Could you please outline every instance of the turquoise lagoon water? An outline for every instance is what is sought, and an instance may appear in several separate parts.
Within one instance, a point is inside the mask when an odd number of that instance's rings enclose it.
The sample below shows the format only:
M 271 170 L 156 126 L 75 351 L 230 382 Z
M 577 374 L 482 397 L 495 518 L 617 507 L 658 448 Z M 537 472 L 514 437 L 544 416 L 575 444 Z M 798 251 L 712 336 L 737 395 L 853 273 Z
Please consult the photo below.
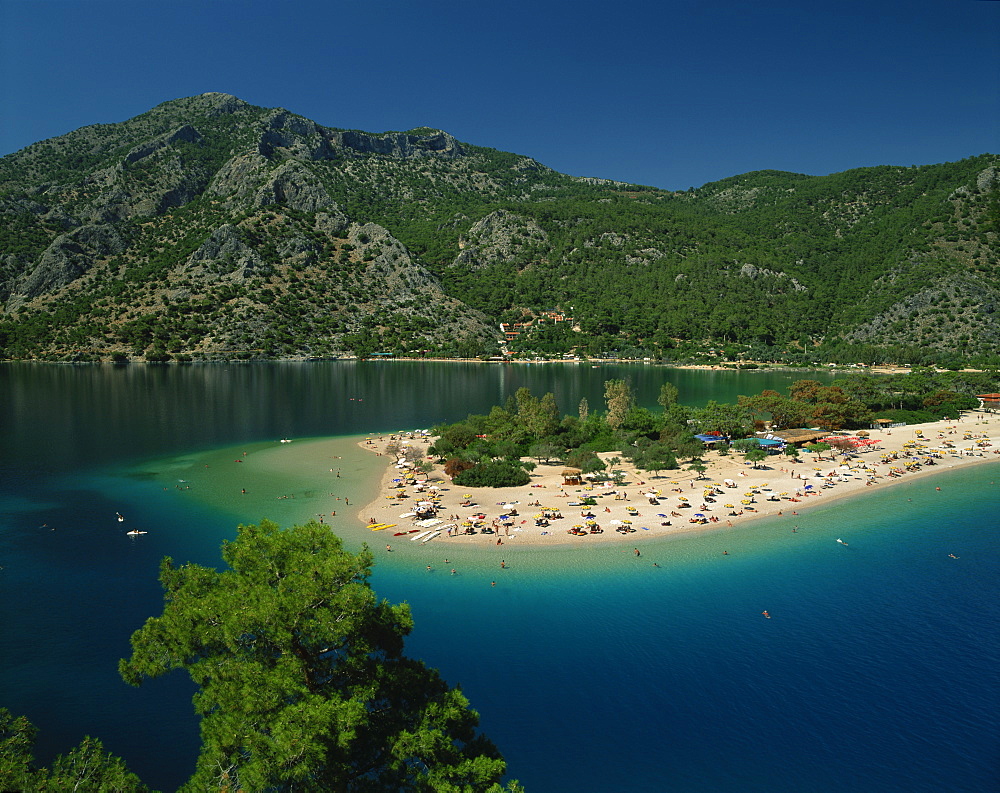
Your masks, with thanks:
M 1000 465 L 986 464 L 911 481 L 786 518 L 758 521 L 733 530 L 644 543 L 637 558 L 630 547 L 459 549 L 401 543 L 391 555 L 379 551 L 373 583 L 380 596 L 412 605 L 416 626 L 406 648 L 464 688 L 516 775 L 533 791 L 994 791 L 998 769 L 998 521 Z M 641 377 L 647 405 L 673 371 L 545 367 L 522 368 L 347 367 L 269 364 L 243 367 L 0 367 L 4 379 L 0 471 L 0 703 L 40 726 L 39 754 L 46 759 L 93 733 L 155 787 L 173 790 L 190 772 L 198 741 L 187 679 L 178 674 L 131 690 L 117 679 L 116 661 L 128 652 L 128 637 L 162 603 L 156 572 L 162 556 L 216 565 L 219 545 L 239 522 L 300 520 L 341 494 L 359 504 L 372 494 L 377 458 L 357 450 L 352 437 L 321 451 L 309 481 L 278 480 L 242 495 L 232 472 L 294 449 L 275 440 L 419 426 L 483 411 L 522 384 L 599 404 L 602 379 L 630 374 Z M 346 511 L 328 519 L 352 544 L 377 536 L 360 530 Z M 717 386 L 717 400 L 774 386 L 744 380 Z M 123 535 L 132 525 L 150 532 L 134 541 Z M 420 412 L 428 387 L 440 396 Z

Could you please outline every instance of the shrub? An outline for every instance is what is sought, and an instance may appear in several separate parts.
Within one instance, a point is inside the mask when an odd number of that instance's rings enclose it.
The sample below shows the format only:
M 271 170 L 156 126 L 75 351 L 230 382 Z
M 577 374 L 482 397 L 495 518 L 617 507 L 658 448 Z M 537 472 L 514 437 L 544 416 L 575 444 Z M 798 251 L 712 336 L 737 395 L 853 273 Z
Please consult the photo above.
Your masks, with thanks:
M 473 467 L 462 471 L 454 477 L 454 484 L 465 487 L 514 487 L 526 485 L 530 482 L 530 474 L 518 463 L 505 460 L 495 460 L 478 463 Z

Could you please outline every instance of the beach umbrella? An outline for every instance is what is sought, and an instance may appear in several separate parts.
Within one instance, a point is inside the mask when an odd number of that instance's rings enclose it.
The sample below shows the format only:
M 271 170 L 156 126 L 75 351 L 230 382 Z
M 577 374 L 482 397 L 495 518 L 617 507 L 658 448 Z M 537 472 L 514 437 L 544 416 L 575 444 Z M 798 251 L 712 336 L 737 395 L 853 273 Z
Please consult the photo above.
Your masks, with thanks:
M 735 505 L 733 504 L 725 504 L 724 507 L 732 509 L 733 508 L 735 508 Z
M 684 501 L 684 502 L 688 501 L 688 498 L 683 496 L 680 496 L 679 499 L 680 501 Z

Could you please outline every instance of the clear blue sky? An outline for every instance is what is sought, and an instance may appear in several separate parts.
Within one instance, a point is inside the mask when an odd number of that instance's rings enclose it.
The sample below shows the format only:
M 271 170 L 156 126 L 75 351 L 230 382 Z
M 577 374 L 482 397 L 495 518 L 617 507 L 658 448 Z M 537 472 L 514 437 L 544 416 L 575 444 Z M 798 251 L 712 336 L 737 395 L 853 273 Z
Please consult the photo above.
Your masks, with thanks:
M 169 99 L 212 91 L 227 92 L 256 105 L 286 108 L 324 125 L 377 132 L 427 126 L 442 128 L 464 141 L 528 155 L 561 172 L 681 189 L 752 170 L 773 169 L 822 174 L 876 164 L 912 165 L 949 161 L 986 152 L 1000 153 L 1000 2 L 989 0 L 843 0 L 832 2 L 653 0 L 547 0 L 492 2 L 485 0 L 243 0 L 126 0 L 0 0 L 0 155 L 89 124 L 123 121 Z

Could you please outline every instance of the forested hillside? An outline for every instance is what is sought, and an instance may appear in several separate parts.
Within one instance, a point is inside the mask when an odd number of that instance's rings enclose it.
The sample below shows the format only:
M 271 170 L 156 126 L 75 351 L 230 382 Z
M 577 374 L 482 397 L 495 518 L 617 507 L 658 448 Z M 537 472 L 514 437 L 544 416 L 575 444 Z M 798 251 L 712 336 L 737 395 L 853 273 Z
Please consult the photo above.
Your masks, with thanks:
M 206 94 L 165 103 L 124 123 L 87 127 L 0 158 L 0 356 L 60 360 L 166 360 L 392 354 L 496 355 L 501 347 L 500 323 L 524 323 L 508 347 L 515 354 L 568 352 L 684 360 L 705 356 L 809 363 L 822 361 L 997 365 L 1000 346 L 998 239 L 1000 232 L 1000 156 L 983 155 L 937 166 L 864 168 L 822 177 L 762 170 L 681 192 L 559 174 L 530 158 L 464 143 L 437 129 L 375 134 L 325 127 L 282 109 L 257 108 L 225 94 Z M 568 317 L 563 323 L 541 322 L 545 310 Z

